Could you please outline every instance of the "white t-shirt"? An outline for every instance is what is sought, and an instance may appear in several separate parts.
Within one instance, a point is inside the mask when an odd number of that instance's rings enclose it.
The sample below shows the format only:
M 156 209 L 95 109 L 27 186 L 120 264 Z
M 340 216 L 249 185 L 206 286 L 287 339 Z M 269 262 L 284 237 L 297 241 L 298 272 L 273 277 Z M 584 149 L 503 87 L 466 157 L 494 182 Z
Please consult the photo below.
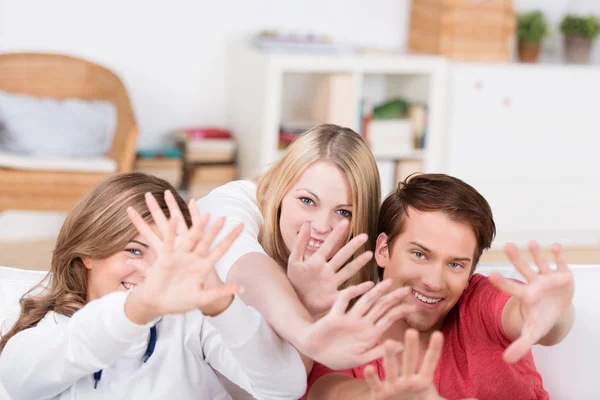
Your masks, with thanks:
M 212 222 L 217 218 L 223 216 L 227 217 L 224 227 L 215 241 L 217 243 L 241 223 L 245 224 L 243 231 L 227 252 L 217 263 L 215 267 L 221 279 L 225 281 L 229 271 L 238 259 L 247 254 L 254 253 L 266 254 L 258 240 L 259 231 L 264 221 L 256 201 L 256 192 L 257 186 L 253 181 L 242 180 L 230 182 L 217 188 L 195 203 L 201 214 L 210 213 Z
M 304 366 L 296 350 L 276 335 L 256 310 L 247 306 L 236 297 L 227 310 L 213 318 L 205 317 L 198 310 L 181 315 L 165 315 L 157 324 L 157 340 L 154 352 L 145 364 L 142 359 L 148 345 L 150 325 L 143 326 L 132 323 L 125 315 L 124 308 L 127 292 L 115 292 L 87 304 L 71 317 L 49 312 L 35 327 L 22 331 L 9 340 L 0 357 L 0 380 L 12 400 L 35 399 L 71 400 L 76 399 L 200 399 L 227 400 L 231 399 L 214 372 L 216 370 L 257 399 L 299 399 L 306 389 L 306 374 Z M 102 369 L 101 379 L 95 389 L 93 373 Z

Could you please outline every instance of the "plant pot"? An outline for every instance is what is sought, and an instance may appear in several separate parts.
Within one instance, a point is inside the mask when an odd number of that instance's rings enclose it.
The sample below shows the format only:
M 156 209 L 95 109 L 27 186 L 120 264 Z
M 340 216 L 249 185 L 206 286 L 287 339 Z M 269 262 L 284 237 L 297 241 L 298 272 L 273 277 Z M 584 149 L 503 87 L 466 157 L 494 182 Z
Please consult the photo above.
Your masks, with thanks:
M 518 42 L 518 52 L 519 60 L 524 63 L 535 63 L 537 62 L 541 46 L 540 42 Z
M 572 64 L 585 64 L 589 63 L 593 41 L 589 39 L 579 36 L 564 36 L 564 58 L 567 63 Z

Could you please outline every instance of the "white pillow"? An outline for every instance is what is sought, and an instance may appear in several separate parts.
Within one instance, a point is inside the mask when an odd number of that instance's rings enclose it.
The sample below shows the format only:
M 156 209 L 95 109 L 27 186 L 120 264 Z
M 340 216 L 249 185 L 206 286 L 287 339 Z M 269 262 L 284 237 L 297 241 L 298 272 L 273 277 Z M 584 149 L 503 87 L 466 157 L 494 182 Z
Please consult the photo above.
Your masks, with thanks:
M 48 271 L 40 271 L 26 270 L 4 267 L 0 267 L 0 332 L 3 334 L 7 332 L 16 321 L 20 312 L 20 308 L 19 301 L 24 294 L 48 276 Z M 43 282 L 47 283 L 47 279 Z
M 48 156 L 84 157 L 106 155 L 110 149 L 116 128 L 117 112 L 115 106 L 108 101 L 96 100 L 86 100 L 73 98 L 61 100 L 37 97 L 23 94 L 16 94 L 0 91 L 0 150 L 23 155 Z

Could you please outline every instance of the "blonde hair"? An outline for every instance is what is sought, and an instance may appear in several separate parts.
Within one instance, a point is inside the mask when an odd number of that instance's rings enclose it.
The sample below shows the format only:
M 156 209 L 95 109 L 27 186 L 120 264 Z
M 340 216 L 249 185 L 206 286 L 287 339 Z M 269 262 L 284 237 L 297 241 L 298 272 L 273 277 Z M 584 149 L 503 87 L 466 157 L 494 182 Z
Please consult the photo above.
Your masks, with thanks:
M 137 235 L 137 231 L 128 218 L 126 210 L 130 205 L 149 223 L 153 222 L 145 201 L 145 193 L 149 192 L 153 194 L 164 213 L 168 216 L 169 212 L 164 199 L 164 190 L 170 190 L 174 195 L 188 225 L 191 226 L 191 218 L 186 204 L 169 183 L 151 175 L 140 173 L 123 173 L 108 178 L 98 184 L 81 199 L 70 211 L 59 233 L 52 258 L 50 272 L 50 284 L 38 295 L 28 296 L 42 287 L 41 283 L 30 290 L 20 299 L 21 312 L 17 322 L 0 340 L 0 354 L 10 338 L 21 331 L 33 327 L 50 311 L 70 317 L 87 303 L 87 295 L 88 273 L 81 258 L 103 259 L 123 250 L 129 242 Z
M 377 232 L 377 219 L 381 198 L 380 180 L 376 162 L 367 144 L 360 135 L 350 129 L 331 124 L 323 124 L 315 127 L 303 134 L 290 145 L 282 158 L 271 167 L 259 180 L 257 191 L 257 202 L 264 219 L 259 235 L 259 241 L 268 255 L 286 269 L 290 251 L 284 243 L 279 227 L 280 211 L 282 199 L 296 181 L 310 165 L 317 161 L 327 161 L 338 167 L 348 179 L 352 192 L 353 211 L 349 239 L 361 233 L 368 233 L 369 241 L 357 251 L 356 255 L 368 250 L 373 251 Z M 377 278 L 375 265 L 373 261 L 341 286 L 344 287 Z

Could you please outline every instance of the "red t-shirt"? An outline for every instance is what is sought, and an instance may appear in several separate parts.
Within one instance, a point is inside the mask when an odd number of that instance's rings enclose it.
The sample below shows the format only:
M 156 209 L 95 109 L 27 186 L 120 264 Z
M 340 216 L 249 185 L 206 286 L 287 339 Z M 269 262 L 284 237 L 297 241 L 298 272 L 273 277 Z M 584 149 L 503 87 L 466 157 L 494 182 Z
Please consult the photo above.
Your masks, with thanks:
M 434 375 L 434 383 L 440 395 L 450 400 L 473 397 L 483 400 L 546 400 L 550 397 L 543 387 L 542 376 L 537 372 L 531 351 L 517 364 L 509 365 L 502 360 L 502 355 L 507 346 L 511 343 L 501 327 L 501 317 L 504 306 L 510 296 L 496 289 L 483 275 L 475 274 L 467 288 L 455 306 L 446 317 L 442 330 L 444 337 L 444 344 L 440 360 Z M 320 377 L 332 373 L 341 373 L 360 379 L 364 378 L 364 366 L 342 371 L 334 371 L 316 362 L 308 380 L 308 390 Z M 385 376 L 381 358 L 370 363 L 375 366 L 381 380 Z

